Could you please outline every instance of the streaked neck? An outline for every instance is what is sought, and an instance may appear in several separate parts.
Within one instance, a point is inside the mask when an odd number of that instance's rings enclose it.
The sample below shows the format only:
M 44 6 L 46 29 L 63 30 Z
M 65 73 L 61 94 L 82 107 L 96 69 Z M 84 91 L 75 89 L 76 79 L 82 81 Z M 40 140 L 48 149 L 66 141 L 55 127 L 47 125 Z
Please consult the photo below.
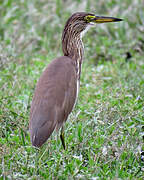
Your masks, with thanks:
M 75 34 L 75 32 L 74 32 L 69 29 L 69 30 L 63 32 L 62 41 L 62 47 L 64 55 L 69 57 L 74 60 L 76 66 L 76 70 L 78 77 L 78 79 L 80 79 L 81 69 L 82 59 L 83 61 L 84 50 L 83 45 L 80 34 Z

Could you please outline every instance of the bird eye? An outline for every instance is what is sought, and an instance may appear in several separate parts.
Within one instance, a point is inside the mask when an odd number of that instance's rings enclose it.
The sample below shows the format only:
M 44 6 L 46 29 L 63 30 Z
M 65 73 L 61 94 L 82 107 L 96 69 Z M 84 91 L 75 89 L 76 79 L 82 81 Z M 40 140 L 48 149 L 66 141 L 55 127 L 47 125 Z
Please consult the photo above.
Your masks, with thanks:
M 88 22 L 90 22 L 96 17 L 92 15 L 86 15 L 88 16 L 84 16 L 86 17 L 84 19 Z

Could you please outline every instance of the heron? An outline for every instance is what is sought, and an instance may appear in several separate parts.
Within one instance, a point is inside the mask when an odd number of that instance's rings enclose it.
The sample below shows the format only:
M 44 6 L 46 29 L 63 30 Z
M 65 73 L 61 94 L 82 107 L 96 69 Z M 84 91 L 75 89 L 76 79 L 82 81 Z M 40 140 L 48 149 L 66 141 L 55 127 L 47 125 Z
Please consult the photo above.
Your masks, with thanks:
M 115 22 L 122 21 L 122 19 L 113 17 L 97 16 L 92 13 L 80 12 L 76 12 L 68 19 L 65 25 L 62 35 L 62 44 L 63 56 L 57 58 L 52 61 L 46 68 L 43 72 L 38 81 L 35 89 L 34 94 L 31 105 L 30 114 L 30 119 L 29 126 L 30 136 L 31 142 L 34 147 L 41 147 L 47 140 L 51 135 L 56 128 L 57 131 L 61 129 L 60 136 L 61 141 L 64 149 L 66 148 L 65 144 L 64 135 L 64 124 L 68 118 L 69 115 L 72 111 L 76 103 L 79 91 L 81 71 L 83 60 L 84 53 L 84 49 L 82 41 L 82 36 L 90 26 L 93 26 L 94 24 L 101 23 Z

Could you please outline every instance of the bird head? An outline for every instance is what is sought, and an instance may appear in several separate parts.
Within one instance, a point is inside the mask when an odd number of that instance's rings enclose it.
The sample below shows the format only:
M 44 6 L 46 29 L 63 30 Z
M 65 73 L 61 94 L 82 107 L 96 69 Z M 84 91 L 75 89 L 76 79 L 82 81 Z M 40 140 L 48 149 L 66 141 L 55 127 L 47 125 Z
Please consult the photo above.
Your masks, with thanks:
M 70 29 L 77 34 L 79 34 L 84 31 L 86 30 L 89 25 L 93 25 L 98 23 L 102 23 L 115 22 L 122 21 L 122 19 L 117 18 L 113 17 L 97 16 L 91 13 L 79 12 L 75 13 L 67 20 L 65 27 L 65 30 Z

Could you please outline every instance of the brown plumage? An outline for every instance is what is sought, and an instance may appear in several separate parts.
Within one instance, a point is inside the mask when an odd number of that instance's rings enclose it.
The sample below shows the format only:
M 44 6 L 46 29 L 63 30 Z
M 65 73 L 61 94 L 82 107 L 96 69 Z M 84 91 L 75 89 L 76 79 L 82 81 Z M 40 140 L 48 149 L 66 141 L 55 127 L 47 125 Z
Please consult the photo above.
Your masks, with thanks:
M 116 21 L 120 21 L 122 19 L 107 17 L 100 17 L 90 13 L 79 12 L 81 13 L 76 13 L 71 16 L 67 21 L 63 32 L 62 39 L 62 45 L 64 56 L 58 58 L 52 61 L 47 67 L 42 74 L 36 86 L 35 92 L 33 98 L 31 106 L 29 128 L 31 141 L 33 146 L 39 147 L 43 145 L 52 133 L 56 127 L 57 131 L 59 128 L 63 127 L 63 124 L 67 119 L 73 108 L 76 101 L 79 89 L 79 85 L 81 70 L 81 66 L 83 58 L 83 45 L 81 39 L 81 34 L 91 23 L 110 22 Z M 61 136 L 62 144 L 65 149 L 63 130 Z
M 73 106 L 75 102 L 76 94 L 76 86 L 77 88 L 76 79 L 76 73 L 73 61 L 68 57 L 64 56 L 54 60 L 45 70 L 41 76 L 37 84 L 31 107 L 30 122 L 30 126 L 31 140 L 33 145 L 38 147 L 42 145 L 47 139 L 51 134 L 55 128 L 55 126 L 58 130 L 66 120 L 69 114 L 72 110 Z

